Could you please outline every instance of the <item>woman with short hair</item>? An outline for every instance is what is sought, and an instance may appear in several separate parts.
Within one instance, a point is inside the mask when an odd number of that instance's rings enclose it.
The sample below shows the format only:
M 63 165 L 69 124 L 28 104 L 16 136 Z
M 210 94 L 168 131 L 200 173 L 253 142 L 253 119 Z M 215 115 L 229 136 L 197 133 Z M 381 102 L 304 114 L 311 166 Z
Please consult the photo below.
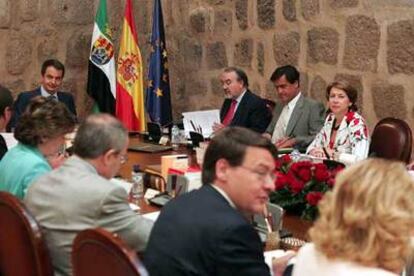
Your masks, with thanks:
M 59 153 L 65 141 L 64 135 L 74 130 L 75 124 L 75 118 L 65 105 L 53 99 L 48 99 L 41 97 L 35 97 L 31 102 L 17 123 L 14 134 L 19 143 L 8 151 L 0 162 L 0 190 L 7 191 L 13 194 L 22 200 L 28 187 L 36 178 L 45 173 L 49 172 L 52 168 L 47 159 L 54 159 Z
M 328 114 L 323 127 L 314 140 L 307 148 L 307 153 L 315 157 L 332 159 L 349 164 L 366 158 L 369 150 L 369 139 L 368 130 L 364 119 L 357 111 L 357 107 L 356 103 L 358 94 L 355 88 L 345 81 L 335 81 L 328 86 L 326 90 L 326 97 L 328 101 Z
M 398 275 L 403 269 L 411 253 L 411 238 L 414 228 L 414 182 L 402 163 L 380 159 L 368 159 L 352 166 L 339 173 L 333 191 L 326 194 L 319 205 L 320 216 L 309 232 L 312 243 L 305 245 L 298 253 L 293 275 L 316 275 L 321 276 L 328 275 L 343 276 L 341 275 L 387 276 Z

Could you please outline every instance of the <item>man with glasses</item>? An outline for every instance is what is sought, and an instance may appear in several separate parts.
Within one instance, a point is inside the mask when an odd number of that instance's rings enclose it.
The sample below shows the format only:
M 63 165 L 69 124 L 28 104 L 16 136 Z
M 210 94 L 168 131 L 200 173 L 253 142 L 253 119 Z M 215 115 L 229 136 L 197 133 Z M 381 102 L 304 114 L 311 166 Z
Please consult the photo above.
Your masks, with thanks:
M 248 218 L 255 214 L 262 214 L 269 197 L 269 193 L 274 190 L 274 172 L 277 153 L 275 146 L 267 139 L 248 129 L 236 127 L 228 127 L 217 134 L 210 143 L 206 151 L 203 165 L 202 178 L 203 186 L 198 190 L 183 195 L 172 201 L 162 209 L 159 217 L 154 225 L 144 257 L 144 262 L 151 276 L 166 275 L 271 275 L 264 261 L 262 244 L 257 233 L 250 223 Z
M 263 135 L 271 140 L 276 145 L 278 149 L 285 148 L 294 147 L 304 152 L 308 145 L 314 140 L 315 136 L 323 126 L 325 114 L 325 109 L 322 103 L 313 100 L 302 95 L 300 91 L 300 75 L 296 68 L 290 65 L 286 65 L 278 68 L 274 71 L 270 79 L 274 84 L 278 99 L 279 99 L 274 109 L 273 118 Z
M 55 275 L 72 275 L 71 260 L 72 243 L 77 233 L 85 229 L 100 227 L 117 234 L 131 247 L 139 251 L 144 251 L 152 226 L 152 222 L 138 215 L 130 208 L 127 200 L 128 196 L 124 189 L 108 180 L 116 175 L 122 163 L 126 161 L 128 141 L 128 133 L 124 126 L 115 118 L 107 114 L 99 114 L 88 117 L 78 130 L 73 147 L 74 155 L 67 160 L 62 166 L 37 180 L 28 190 L 25 200 L 27 206 L 46 233 L 48 247 L 52 257 L 52 261 L 55 271 Z

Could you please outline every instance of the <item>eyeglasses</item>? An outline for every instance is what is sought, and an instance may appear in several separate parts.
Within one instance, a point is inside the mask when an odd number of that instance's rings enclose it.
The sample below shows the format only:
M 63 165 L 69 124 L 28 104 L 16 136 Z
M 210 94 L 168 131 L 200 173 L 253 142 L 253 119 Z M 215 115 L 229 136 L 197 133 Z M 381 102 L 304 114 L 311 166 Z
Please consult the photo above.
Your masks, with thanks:
M 128 156 L 125 154 L 120 154 L 120 162 L 121 164 L 125 164 L 128 160 Z
M 259 171 L 255 169 L 250 168 L 245 166 L 239 166 L 239 167 L 244 169 L 252 173 L 257 175 L 258 179 L 259 180 L 264 182 L 268 181 L 271 183 L 272 183 L 276 180 L 276 176 L 273 172 L 269 171 Z

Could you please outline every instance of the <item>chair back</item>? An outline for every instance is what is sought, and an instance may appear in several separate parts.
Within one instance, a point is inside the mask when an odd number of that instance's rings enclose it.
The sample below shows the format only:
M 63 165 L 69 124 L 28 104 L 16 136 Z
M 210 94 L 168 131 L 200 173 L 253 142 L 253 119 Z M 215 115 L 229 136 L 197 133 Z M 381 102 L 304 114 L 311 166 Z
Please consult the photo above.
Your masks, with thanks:
M 404 121 L 400 119 L 394 118 L 385 118 L 380 120 L 375 127 L 371 137 L 371 142 L 369 152 L 369 156 L 374 157 L 378 157 L 393 160 L 398 160 L 409 164 L 412 148 L 412 133 L 410 128 L 408 124 Z
M 11 194 L 6 192 L 0 192 L 0 223 L 1 227 L 0 234 L 0 275 L 5 276 L 25 275 L 28 276 L 46 276 L 53 275 L 53 269 L 40 227 L 34 218 L 20 200 Z
M 150 171 L 145 171 L 143 179 L 143 181 L 145 189 L 150 188 L 157 190 L 161 192 L 165 192 L 166 190 L 166 182 L 164 178 L 159 174 L 148 172 Z
M 72 256 L 73 272 L 73 276 L 88 276 L 92 275 L 109 276 L 126 276 L 149 275 L 138 258 L 134 250 L 130 249 L 118 236 L 100 228 L 95 229 L 88 229 L 80 232 L 76 237 L 73 244 Z

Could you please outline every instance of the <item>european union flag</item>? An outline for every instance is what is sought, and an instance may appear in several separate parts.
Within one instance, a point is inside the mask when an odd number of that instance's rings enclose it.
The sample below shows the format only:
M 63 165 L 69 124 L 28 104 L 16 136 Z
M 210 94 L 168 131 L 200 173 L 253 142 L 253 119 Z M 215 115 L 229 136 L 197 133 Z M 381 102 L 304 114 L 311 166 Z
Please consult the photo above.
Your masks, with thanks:
M 168 66 L 167 53 L 165 41 L 165 37 L 162 10 L 160 0 L 155 0 L 154 2 L 152 34 L 151 41 L 151 53 L 149 62 L 148 77 L 148 81 L 146 91 L 146 108 L 152 122 L 159 123 L 162 127 L 172 123 L 172 115 Z

